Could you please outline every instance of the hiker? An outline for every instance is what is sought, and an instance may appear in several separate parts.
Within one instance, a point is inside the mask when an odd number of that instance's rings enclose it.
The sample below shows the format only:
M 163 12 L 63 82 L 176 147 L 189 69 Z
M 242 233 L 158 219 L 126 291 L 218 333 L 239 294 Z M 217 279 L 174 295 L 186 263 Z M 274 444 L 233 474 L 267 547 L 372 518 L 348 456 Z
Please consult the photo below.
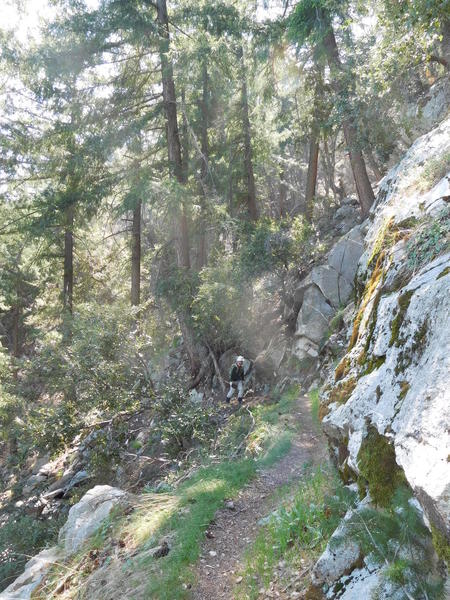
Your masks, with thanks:
M 230 370 L 230 388 L 228 393 L 226 397 L 226 402 L 229 403 L 234 394 L 235 389 L 237 389 L 238 395 L 238 402 L 240 406 L 242 403 L 244 391 L 244 381 L 245 377 L 249 374 L 253 366 L 253 362 L 251 361 L 248 369 L 245 373 L 244 368 L 244 357 L 238 356 L 235 363 L 232 366 Z

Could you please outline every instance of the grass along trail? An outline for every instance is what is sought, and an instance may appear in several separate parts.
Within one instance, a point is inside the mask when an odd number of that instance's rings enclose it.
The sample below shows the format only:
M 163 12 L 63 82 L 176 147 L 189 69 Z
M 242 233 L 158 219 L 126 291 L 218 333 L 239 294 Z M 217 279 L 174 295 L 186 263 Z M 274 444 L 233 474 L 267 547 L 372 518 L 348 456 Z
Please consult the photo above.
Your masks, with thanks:
M 241 490 L 237 497 L 216 512 L 215 518 L 208 530 L 196 571 L 196 584 L 191 595 L 194 600 L 231 599 L 235 597 L 234 589 L 244 582 L 241 573 L 246 551 L 256 539 L 261 528 L 259 524 L 260 520 L 270 514 L 277 505 L 277 493 L 291 484 L 297 483 L 304 477 L 306 465 L 319 465 L 327 462 L 326 443 L 312 415 L 310 397 L 300 396 L 294 406 L 289 418 L 296 427 L 289 452 L 280 460 L 267 469 L 261 469 L 257 477 Z

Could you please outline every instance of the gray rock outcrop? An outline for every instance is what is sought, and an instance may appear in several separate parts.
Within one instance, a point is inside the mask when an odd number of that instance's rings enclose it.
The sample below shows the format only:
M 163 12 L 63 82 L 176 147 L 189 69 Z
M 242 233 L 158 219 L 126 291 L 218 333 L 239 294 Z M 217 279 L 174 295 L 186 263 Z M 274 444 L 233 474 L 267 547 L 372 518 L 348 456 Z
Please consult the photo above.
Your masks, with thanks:
M 58 538 L 58 542 L 63 545 L 66 555 L 70 555 L 76 552 L 86 540 L 89 537 L 99 528 L 104 519 L 108 517 L 112 509 L 119 504 L 127 501 L 128 495 L 120 489 L 105 485 L 101 486 L 97 485 L 86 493 L 77 504 L 70 509 L 66 523 L 60 530 Z
M 54 563 L 62 561 L 77 552 L 87 539 L 96 532 L 115 506 L 128 504 L 129 495 L 120 489 L 105 485 L 103 486 L 96 486 L 90 490 L 70 509 L 67 521 L 60 531 L 58 540 L 60 545 L 43 550 L 26 563 L 24 573 L 20 576 L 0 594 L 0 600 L 29 600 L 34 590 L 39 586 Z
M 399 469 L 424 514 L 425 523 L 444 540 L 450 540 L 450 439 L 448 427 L 450 420 L 449 356 L 450 340 L 450 269 L 448 200 L 450 195 L 450 171 L 442 177 L 442 170 L 450 165 L 442 164 L 442 157 L 450 153 L 450 117 L 435 129 L 417 140 L 398 165 L 391 170 L 382 182 L 370 217 L 357 273 L 359 297 L 354 320 L 348 332 L 349 348 L 342 362 L 338 384 L 332 376 L 322 399 L 328 411 L 322 422 L 340 469 L 356 479 L 361 473 L 361 451 L 370 431 L 381 438 L 393 454 L 395 469 Z M 326 595 L 347 600 L 369 596 L 376 589 L 379 598 L 398 598 L 390 589 L 381 567 L 372 571 L 365 566 L 339 578 L 340 596 Z M 315 567 L 316 583 L 328 586 L 336 585 L 340 563 L 328 548 Z M 376 472 L 376 455 L 372 452 L 372 472 Z M 337 267 L 339 255 L 335 253 L 331 265 Z
M 314 358 L 318 356 L 321 343 L 326 335 L 331 320 L 339 307 L 346 305 L 350 298 L 353 290 L 354 280 L 358 265 L 358 261 L 363 252 L 363 226 L 356 226 L 339 240 L 332 248 L 329 253 L 325 264 L 315 266 L 312 270 L 297 287 L 294 293 L 295 304 L 298 308 L 294 341 L 292 350 L 294 355 L 300 360 L 310 357 Z

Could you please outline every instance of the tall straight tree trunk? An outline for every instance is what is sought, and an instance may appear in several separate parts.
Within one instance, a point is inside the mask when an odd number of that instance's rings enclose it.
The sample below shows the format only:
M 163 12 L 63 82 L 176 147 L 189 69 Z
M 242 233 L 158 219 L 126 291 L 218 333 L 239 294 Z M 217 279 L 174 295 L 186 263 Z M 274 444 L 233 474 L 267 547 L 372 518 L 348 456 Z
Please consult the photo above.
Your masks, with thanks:
M 185 91 L 183 87 L 181 90 L 182 124 L 181 131 L 182 164 L 182 171 L 183 181 L 187 181 L 188 177 L 189 161 L 189 142 L 188 123 L 186 114 L 185 99 Z
M 180 184 L 184 185 L 186 183 L 184 175 L 177 115 L 177 106 L 172 63 L 168 55 L 170 42 L 168 20 L 167 5 L 165 0 L 157 0 L 157 14 L 159 26 L 161 67 L 162 75 L 163 98 L 166 116 L 167 139 L 169 164 L 172 173 Z M 190 269 L 188 228 L 185 207 L 183 206 L 180 212 L 177 250 L 178 258 L 178 266 Z
M 282 220 L 286 215 L 286 204 L 288 187 L 287 186 L 285 176 L 285 171 L 283 167 L 280 173 L 279 192 L 279 216 Z
M 63 288 L 63 301 L 64 311 L 70 315 L 73 313 L 73 248 L 74 244 L 73 239 L 74 215 L 74 207 L 72 203 L 65 210 L 64 252 L 64 265 Z
M 208 176 L 209 160 L 209 148 L 208 129 L 209 125 L 208 102 L 208 86 L 209 80 L 206 59 L 204 59 L 202 67 L 202 98 L 200 102 L 201 126 L 201 171 L 200 175 L 201 181 L 202 213 L 200 219 L 200 228 L 198 236 L 197 269 L 200 270 L 207 264 L 206 245 L 206 220 L 204 215 L 206 207 L 208 184 L 207 180 Z
M 316 191 L 319 151 L 319 143 L 317 135 L 313 130 L 311 137 L 309 147 L 309 153 L 307 177 L 305 198 L 306 218 L 311 223 L 313 219 L 314 199 Z
M 249 116 L 248 98 L 247 75 L 242 44 L 238 50 L 238 59 L 241 60 L 241 99 L 242 121 L 244 140 L 244 160 L 247 188 L 247 208 L 249 216 L 252 221 L 256 221 L 258 217 L 258 213 L 256 203 L 256 192 L 254 176 L 252 152 L 251 134 Z
M 367 215 L 374 200 L 374 194 L 369 180 L 363 155 L 358 143 L 358 139 L 356 126 L 353 120 L 349 117 L 344 117 L 342 123 L 346 143 L 354 179 L 363 216 Z M 334 73 L 334 79 L 333 84 L 338 95 L 342 96 L 345 90 L 340 78 L 344 70 L 339 56 L 339 52 L 333 30 L 330 24 L 329 30 L 324 39 L 324 45 L 330 70 Z
M 131 304 L 137 307 L 140 303 L 140 291 L 141 259 L 141 219 L 142 203 L 140 199 L 133 210 L 132 229 L 131 275 Z
M 168 54 L 170 41 L 166 0 L 157 0 L 157 16 L 159 27 L 161 70 L 162 74 L 163 97 L 166 119 L 166 126 L 169 166 L 172 173 L 181 185 L 186 183 L 183 172 L 180 139 L 178 127 L 176 95 L 173 74 L 173 67 Z M 178 312 L 178 317 L 183 338 L 189 358 L 192 373 L 198 372 L 200 365 L 199 350 L 187 310 L 183 309 Z M 177 259 L 178 267 L 187 271 L 190 271 L 189 241 L 187 217 L 184 205 L 180 211 L 177 240 Z

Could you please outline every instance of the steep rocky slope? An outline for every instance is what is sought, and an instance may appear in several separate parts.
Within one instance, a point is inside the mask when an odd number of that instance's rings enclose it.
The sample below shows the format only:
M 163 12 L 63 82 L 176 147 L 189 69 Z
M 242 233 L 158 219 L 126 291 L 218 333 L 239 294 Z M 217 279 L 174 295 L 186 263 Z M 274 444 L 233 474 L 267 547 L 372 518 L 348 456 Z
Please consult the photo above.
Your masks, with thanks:
M 434 546 L 441 558 L 448 559 L 449 549 L 450 478 L 448 425 L 450 413 L 448 377 L 450 362 L 448 352 L 450 345 L 449 311 L 450 307 L 449 199 L 450 195 L 450 118 L 417 140 L 399 164 L 391 170 L 381 183 L 376 201 L 369 218 L 364 243 L 365 249 L 360 259 L 357 274 L 357 303 L 353 321 L 349 330 L 347 351 L 323 391 L 322 402 L 323 426 L 338 468 L 346 481 L 357 481 L 360 493 L 371 506 L 389 506 L 400 487 L 409 488 L 414 504 L 432 533 Z M 388 565 L 373 564 L 365 557 L 362 569 L 358 546 L 348 549 L 345 557 L 336 567 L 336 554 L 332 543 L 316 566 L 312 582 L 327 593 L 327 597 L 348 599 L 378 591 L 379 597 L 392 598 L 397 597 L 384 576 Z M 430 574 L 437 565 L 428 557 Z M 339 594 L 334 586 L 339 581 Z

